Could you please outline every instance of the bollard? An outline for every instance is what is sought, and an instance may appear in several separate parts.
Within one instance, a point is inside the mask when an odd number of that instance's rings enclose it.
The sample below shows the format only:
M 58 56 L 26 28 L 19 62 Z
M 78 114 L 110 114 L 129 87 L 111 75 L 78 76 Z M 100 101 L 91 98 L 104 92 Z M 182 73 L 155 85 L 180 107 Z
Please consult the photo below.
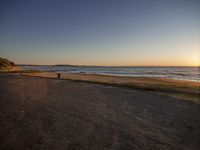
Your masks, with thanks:
M 61 75 L 59 72 L 57 75 L 58 80 L 59 78 L 60 80 Z
M 22 72 L 20 72 L 20 75 L 22 75 Z

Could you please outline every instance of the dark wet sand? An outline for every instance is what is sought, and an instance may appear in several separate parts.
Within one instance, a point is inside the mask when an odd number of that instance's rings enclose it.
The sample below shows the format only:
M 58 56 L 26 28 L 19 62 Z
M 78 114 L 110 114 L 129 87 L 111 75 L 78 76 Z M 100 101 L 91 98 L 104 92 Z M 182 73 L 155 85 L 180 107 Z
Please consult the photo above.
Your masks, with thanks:
M 17 149 L 21 150 L 26 149 L 57 149 L 62 150 L 66 149 L 81 150 L 101 150 L 150 149 L 199 149 L 200 145 L 200 105 L 191 101 L 187 101 L 162 95 L 158 95 L 147 91 L 142 91 L 120 87 L 83 82 L 42 78 L 14 75 L 5 75 L 0 75 L 0 149 Z

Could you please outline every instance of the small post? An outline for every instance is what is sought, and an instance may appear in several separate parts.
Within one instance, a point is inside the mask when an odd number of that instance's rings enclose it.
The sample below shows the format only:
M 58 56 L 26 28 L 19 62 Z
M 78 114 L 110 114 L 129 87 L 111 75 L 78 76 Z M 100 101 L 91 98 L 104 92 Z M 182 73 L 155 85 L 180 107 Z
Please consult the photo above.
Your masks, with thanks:
M 22 76 L 22 72 L 20 72 L 21 77 Z
M 59 72 L 57 75 L 58 80 L 59 78 L 60 80 L 61 75 Z

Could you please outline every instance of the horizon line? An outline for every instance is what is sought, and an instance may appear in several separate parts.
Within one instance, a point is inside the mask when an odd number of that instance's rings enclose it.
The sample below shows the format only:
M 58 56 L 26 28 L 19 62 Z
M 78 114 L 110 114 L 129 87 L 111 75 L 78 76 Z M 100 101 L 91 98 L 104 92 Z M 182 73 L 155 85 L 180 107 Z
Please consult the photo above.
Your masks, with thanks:
M 24 66 L 72 66 L 87 67 L 200 67 L 200 65 L 81 65 L 65 64 L 17 64 L 15 65 Z

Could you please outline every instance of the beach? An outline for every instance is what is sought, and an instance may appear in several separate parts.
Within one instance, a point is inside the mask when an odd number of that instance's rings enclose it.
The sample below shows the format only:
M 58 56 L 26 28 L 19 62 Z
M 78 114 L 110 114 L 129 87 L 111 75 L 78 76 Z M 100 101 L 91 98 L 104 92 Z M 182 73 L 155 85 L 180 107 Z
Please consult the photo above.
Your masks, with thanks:
M 183 99 L 195 101 L 195 102 L 200 103 L 199 94 L 200 96 L 200 82 L 191 81 L 183 80 L 178 80 L 166 78 L 156 77 L 137 77 L 117 76 L 109 75 L 95 74 L 75 73 L 60 73 L 60 78 L 63 79 L 71 80 L 76 81 L 80 81 L 96 83 L 104 84 L 108 85 L 119 86 L 129 88 L 139 89 L 142 90 L 151 91 L 167 95 L 169 96 L 180 97 Z M 35 72 L 30 73 L 24 73 L 24 75 L 40 77 L 56 78 L 58 77 L 58 73 L 52 72 Z
M 200 106 L 198 102 L 199 83 L 195 82 L 156 78 L 140 78 L 118 77 L 101 75 L 79 74 L 61 74 L 61 79 L 57 79 L 57 73 L 23 73 L 23 75 L 17 74 L 0 74 L 0 129 L 0 149 L 87 149 L 92 150 L 97 149 L 101 150 L 120 149 L 199 149 L 200 133 L 200 123 L 199 114 Z

